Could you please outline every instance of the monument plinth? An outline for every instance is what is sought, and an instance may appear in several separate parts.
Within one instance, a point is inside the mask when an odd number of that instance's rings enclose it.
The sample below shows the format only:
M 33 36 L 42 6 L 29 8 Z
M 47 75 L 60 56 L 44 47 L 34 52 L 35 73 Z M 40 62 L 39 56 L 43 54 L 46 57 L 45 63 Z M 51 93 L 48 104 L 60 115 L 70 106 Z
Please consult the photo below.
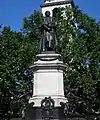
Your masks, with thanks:
M 59 61 L 59 59 L 60 55 L 58 54 L 53 54 L 49 53 L 48 55 L 47 51 L 45 54 L 41 54 L 37 55 L 38 59 L 39 60 L 35 62 L 33 67 L 34 75 L 34 81 L 33 96 L 30 100 L 30 102 L 34 102 L 35 103 L 34 106 L 39 106 L 39 107 L 41 106 L 41 102 L 45 97 L 49 97 L 50 96 L 55 102 L 55 106 L 60 106 L 60 102 L 67 102 L 67 100 L 64 96 L 64 92 L 63 75 L 63 71 L 65 67 L 66 66 L 64 66 L 62 61 Z
M 31 99 L 30 97 L 29 104 L 30 104 L 26 111 L 26 120 L 85 120 L 83 113 L 84 113 L 83 109 L 80 108 L 84 107 L 83 104 L 82 105 L 80 100 L 79 102 L 77 98 L 76 100 L 76 96 L 69 92 L 68 95 L 68 99 L 64 97 L 64 92 L 63 73 L 64 69 L 65 71 L 65 66 L 61 60 L 59 60 L 60 56 L 60 54 L 56 54 L 55 52 L 49 51 L 45 51 L 47 52 L 42 52 L 42 53 L 37 55 L 38 60 L 37 60 L 31 68 L 33 69 L 34 76 L 34 80 L 33 95 Z
M 64 91 L 63 74 L 63 70 L 65 69 L 65 65 L 63 65 L 63 62 L 59 60 L 60 56 L 60 55 L 50 51 L 45 51 L 47 52 L 42 52 L 42 53 L 37 55 L 38 60 L 37 60 L 31 68 L 33 69 L 34 73 L 34 80 L 33 95 L 31 99 L 30 97 L 29 103 L 34 103 L 32 107 L 27 109 L 27 120 L 45 120 L 45 119 L 49 120 L 49 118 L 52 119 L 59 119 L 64 118 L 64 114 L 63 109 L 60 104 L 62 102 L 66 103 L 67 101 L 67 100 L 64 96 Z

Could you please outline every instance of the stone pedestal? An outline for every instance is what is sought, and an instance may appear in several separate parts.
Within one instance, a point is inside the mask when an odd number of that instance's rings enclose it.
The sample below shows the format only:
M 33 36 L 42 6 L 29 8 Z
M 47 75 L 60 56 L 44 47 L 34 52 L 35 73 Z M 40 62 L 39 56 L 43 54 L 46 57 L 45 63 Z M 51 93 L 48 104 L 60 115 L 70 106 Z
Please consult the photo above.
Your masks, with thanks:
M 34 81 L 33 94 L 32 98 L 30 98 L 29 102 L 29 106 L 27 106 L 26 113 L 26 120 L 85 120 L 85 118 L 84 117 L 80 115 L 75 113 L 74 115 L 73 112 L 70 116 L 69 114 L 65 114 L 65 111 L 68 110 L 68 109 L 65 110 L 66 106 L 61 105 L 61 103 L 64 104 L 62 103 L 66 104 L 68 101 L 67 102 L 67 98 L 64 97 L 64 89 L 63 76 L 63 72 L 65 68 L 65 67 L 62 61 L 59 60 L 60 55 L 53 52 L 48 52 L 46 53 L 38 54 L 37 57 L 38 60 L 36 61 L 32 67 L 32 68 L 34 72 Z M 33 103 L 35 104 L 30 104 Z
M 41 106 L 41 100 L 45 98 L 46 97 L 47 97 L 51 96 L 52 100 L 53 98 L 55 102 L 55 106 L 58 107 L 60 106 L 60 102 L 65 102 L 66 104 L 67 100 L 64 96 L 64 92 L 63 75 L 63 71 L 65 67 L 63 64 L 63 62 L 59 60 L 60 55 L 58 54 L 53 53 L 51 52 L 47 52 L 49 53 L 45 53 L 39 54 L 37 56 L 38 60 L 34 63 L 34 66 L 32 66 L 34 71 L 34 80 L 33 95 L 31 99 L 30 98 L 29 103 L 33 102 L 35 103 L 34 106 L 39 107 Z

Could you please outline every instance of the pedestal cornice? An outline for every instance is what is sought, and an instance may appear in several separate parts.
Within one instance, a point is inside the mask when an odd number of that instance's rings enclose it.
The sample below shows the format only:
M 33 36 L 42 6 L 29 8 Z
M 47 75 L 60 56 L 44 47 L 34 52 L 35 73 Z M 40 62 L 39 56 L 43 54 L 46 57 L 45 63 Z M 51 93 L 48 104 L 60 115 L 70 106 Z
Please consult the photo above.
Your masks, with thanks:
M 61 71 L 65 70 L 66 67 L 61 60 L 60 62 L 59 59 L 61 55 L 59 54 L 39 54 L 37 55 L 38 61 L 35 62 L 33 66 L 31 66 L 31 69 L 33 69 L 33 71 L 42 70 L 47 70 L 45 69 L 52 70 L 63 70 Z
M 42 70 L 48 69 L 49 70 L 54 70 L 52 69 L 60 70 L 64 70 L 66 68 L 65 65 L 64 65 L 60 63 L 53 63 L 45 64 L 41 63 L 43 64 L 36 64 L 33 66 L 31 67 L 33 67 L 33 71 Z
M 54 2 L 42 4 L 40 5 L 41 9 L 43 7 L 53 6 L 57 5 L 61 5 L 70 3 L 74 2 L 72 0 L 68 0 L 66 1 Z

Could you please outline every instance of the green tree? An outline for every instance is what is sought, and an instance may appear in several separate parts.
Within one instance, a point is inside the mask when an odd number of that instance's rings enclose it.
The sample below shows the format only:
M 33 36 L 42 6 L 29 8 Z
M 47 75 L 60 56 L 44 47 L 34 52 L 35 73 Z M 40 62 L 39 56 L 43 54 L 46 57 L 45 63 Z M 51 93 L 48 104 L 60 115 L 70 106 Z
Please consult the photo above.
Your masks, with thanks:
M 69 89 L 76 88 L 82 86 L 83 90 L 81 94 L 81 97 L 88 102 L 90 102 L 90 103 L 95 110 L 96 111 L 98 111 L 100 107 L 99 87 L 100 79 L 100 35 L 100 27 L 99 23 L 96 22 L 96 20 L 83 13 L 78 7 L 68 9 L 70 8 L 66 7 L 66 9 L 61 10 L 61 8 L 57 16 L 57 30 L 59 43 L 58 48 L 59 53 L 62 55 L 62 58 L 67 67 L 65 74 L 65 89 Z M 65 14 L 64 15 L 64 16 L 61 15 Z M 64 13 L 62 12 L 65 11 Z M 98 105 L 98 109 L 97 107 Z
M 29 89 L 28 82 L 31 82 L 32 85 L 32 82 L 30 81 L 31 77 L 30 75 L 26 76 L 25 72 L 25 68 L 26 69 L 34 62 L 36 53 L 36 47 L 34 43 L 35 42 L 33 42 L 22 34 L 21 32 L 15 32 L 10 29 L 10 27 L 4 27 L 2 31 L 1 30 L 0 41 L 0 109 L 3 113 L 3 115 L 5 114 L 9 114 L 7 113 L 12 111 L 11 110 L 10 102 L 13 98 L 17 98 L 16 99 L 19 97 L 18 94 L 24 91 Z M 16 84 L 21 82 L 22 81 L 23 81 L 22 84 L 19 85 L 19 86 Z M 19 88 L 20 89 L 17 89 L 17 85 Z M 27 77 L 27 81 L 26 79 Z
M 23 104 L 26 104 L 28 98 L 26 98 L 32 94 L 32 81 L 33 77 L 32 75 L 32 71 L 30 68 L 31 64 L 32 66 L 36 58 L 36 55 L 39 51 L 39 41 L 41 37 L 39 28 L 42 21 L 42 14 L 36 11 L 34 11 L 34 14 L 28 17 L 24 18 L 23 23 L 23 28 L 21 32 L 15 32 L 10 29 L 10 27 L 7 27 L 1 28 L 0 39 L 0 59 L 1 57 L 0 64 L 0 111 L 3 112 L 2 114 L 4 118 L 5 114 L 9 115 L 7 114 L 9 113 L 13 115 L 11 116 L 19 116 L 21 112 L 21 108 Z
M 43 15 L 39 12 L 35 10 L 33 14 L 29 16 L 24 18 L 23 21 L 23 26 L 22 31 L 25 35 L 26 38 L 29 38 L 33 43 L 34 41 L 34 43 L 37 47 L 36 51 L 37 49 L 37 53 L 39 53 L 39 49 L 40 43 L 39 45 L 41 38 L 41 32 L 40 28 L 43 21 L 42 22 L 43 18 Z

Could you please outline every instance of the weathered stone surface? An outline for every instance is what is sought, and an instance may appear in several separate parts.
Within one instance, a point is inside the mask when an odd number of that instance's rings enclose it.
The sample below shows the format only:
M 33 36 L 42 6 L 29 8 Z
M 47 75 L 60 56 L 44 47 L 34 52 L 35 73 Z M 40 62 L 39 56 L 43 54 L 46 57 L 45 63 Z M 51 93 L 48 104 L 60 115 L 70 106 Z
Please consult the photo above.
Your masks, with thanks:
M 33 102 L 36 104 L 33 106 L 41 106 L 41 100 L 45 98 L 46 97 L 47 97 L 51 96 L 52 100 L 53 98 L 55 102 L 55 106 L 60 106 L 60 102 L 67 102 L 67 100 L 64 96 L 64 90 L 63 75 L 63 71 L 65 67 L 66 66 L 64 66 L 62 61 L 59 61 L 59 56 L 61 55 L 57 54 L 39 54 L 38 56 L 37 54 L 38 60 L 39 61 L 36 61 L 32 67 L 32 68 L 34 72 L 34 81 L 33 96 L 30 100 L 29 103 Z

